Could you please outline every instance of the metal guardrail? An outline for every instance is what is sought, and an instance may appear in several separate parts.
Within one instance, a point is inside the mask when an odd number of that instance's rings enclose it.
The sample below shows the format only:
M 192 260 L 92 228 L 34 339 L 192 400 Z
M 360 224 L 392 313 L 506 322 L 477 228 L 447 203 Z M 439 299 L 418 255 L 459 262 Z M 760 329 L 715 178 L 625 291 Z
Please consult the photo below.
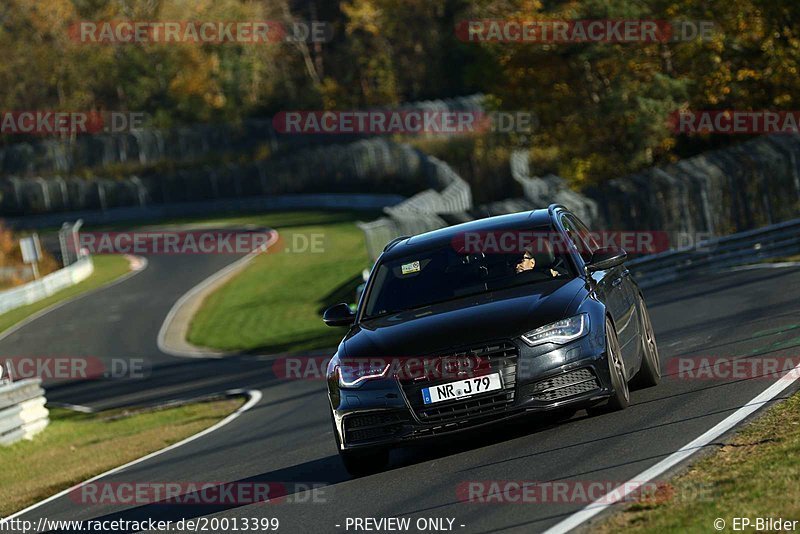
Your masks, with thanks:
M 13 309 L 39 301 L 65 288 L 78 283 L 92 274 L 94 267 L 91 257 L 84 257 L 69 266 L 49 274 L 36 281 L 30 282 L 18 287 L 0 292 L 0 314 Z
M 66 267 L 78 261 L 82 258 L 82 252 L 79 245 L 79 240 L 78 233 L 83 224 L 83 220 L 79 219 L 74 223 L 64 222 L 58 233 L 60 249 L 63 266 Z
M 737 266 L 758 262 L 762 260 L 800 253 L 800 218 L 723 237 L 702 241 L 691 247 L 649 255 L 629 261 L 627 264 L 639 284 L 643 287 L 650 287 L 679 279 L 691 274 L 698 274 L 715 269 Z
M 470 186 L 446 163 L 434 157 L 418 152 L 420 160 L 424 166 L 428 180 L 434 187 L 420 192 L 393 206 L 384 208 L 385 216 L 373 221 L 357 224 L 365 234 L 366 247 L 371 260 L 377 259 L 386 243 L 397 236 L 418 234 L 444 227 L 449 224 L 439 215 L 465 212 L 472 208 L 472 196 Z
M 23 439 L 28 439 L 45 428 L 49 422 L 49 412 L 45 406 L 46 402 L 44 391 L 41 387 L 41 378 L 31 378 L 0 385 L 0 445 L 8 445 Z
M 205 201 L 168 203 L 155 205 L 112 208 L 105 211 L 94 210 L 69 213 L 73 217 L 79 217 L 88 225 L 94 226 L 112 224 L 137 223 L 175 218 L 205 216 L 211 213 L 258 213 L 270 210 L 341 209 L 376 211 L 403 201 L 405 197 L 395 194 L 332 194 L 294 194 L 211 200 Z M 63 220 L 65 213 L 51 213 L 4 219 L 6 224 L 12 228 L 21 227 L 28 229 L 58 226 Z
M 543 177 L 531 175 L 530 166 L 530 151 L 526 149 L 515 149 L 510 156 L 509 165 L 512 176 L 516 182 L 521 185 L 525 198 L 537 206 L 547 206 L 554 203 L 562 204 L 573 212 L 585 223 L 592 227 L 600 223 L 599 209 L 596 201 L 589 197 L 569 187 L 566 181 L 558 176 L 551 174 Z

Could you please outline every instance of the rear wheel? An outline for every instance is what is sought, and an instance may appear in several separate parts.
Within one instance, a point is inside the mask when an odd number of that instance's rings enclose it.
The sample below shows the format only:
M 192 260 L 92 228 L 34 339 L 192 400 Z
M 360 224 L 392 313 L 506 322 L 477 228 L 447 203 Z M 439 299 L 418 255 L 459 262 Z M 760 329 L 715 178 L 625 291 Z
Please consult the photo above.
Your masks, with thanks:
M 590 415 L 625 409 L 630 403 L 630 394 L 617 336 L 614 326 L 608 318 L 606 318 L 606 327 L 607 359 L 613 390 L 612 394 L 606 403 L 599 406 L 588 408 L 587 411 Z
M 646 305 L 640 295 L 639 300 L 641 315 L 643 352 L 641 368 L 632 381 L 631 385 L 638 388 L 643 388 L 655 386 L 660 382 L 661 376 L 660 361 L 652 325 Z
M 339 453 L 345 468 L 351 476 L 361 476 L 379 472 L 386 468 L 389 458 L 389 450 L 384 448 L 379 449 L 359 450 L 340 450 Z

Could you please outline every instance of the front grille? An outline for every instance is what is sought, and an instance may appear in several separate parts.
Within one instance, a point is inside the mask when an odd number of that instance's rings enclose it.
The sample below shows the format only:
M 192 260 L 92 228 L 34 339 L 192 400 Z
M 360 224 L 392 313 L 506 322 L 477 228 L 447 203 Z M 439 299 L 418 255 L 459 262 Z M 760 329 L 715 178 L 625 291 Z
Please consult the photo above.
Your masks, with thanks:
M 480 361 L 485 368 L 480 374 L 500 373 L 503 389 L 463 399 L 458 399 L 425 405 L 422 396 L 422 389 L 474 376 L 475 374 L 425 377 L 416 379 L 401 379 L 400 383 L 412 409 L 422 423 L 454 423 L 463 422 L 489 415 L 502 411 L 514 402 L 518 353 L 517 347 L 509 342 L 503 341 L 459 351 L 429 357 L 446 361 L 455 361 L 466 357 Z
M 591 369 L 585 368 L 561 374 L 554 377 L 521 387 L 521 396 L 531 398 L 542 401 L 554 401 L 578 395 L 599 389 L 600 385 Z
M 347 416 L 344 420 L 345 441 L 348 443 L 394 437 L 402 428 L 404 423 L 409 422 L 408 417 L 394 412 L 377 412 L 368 414 Z

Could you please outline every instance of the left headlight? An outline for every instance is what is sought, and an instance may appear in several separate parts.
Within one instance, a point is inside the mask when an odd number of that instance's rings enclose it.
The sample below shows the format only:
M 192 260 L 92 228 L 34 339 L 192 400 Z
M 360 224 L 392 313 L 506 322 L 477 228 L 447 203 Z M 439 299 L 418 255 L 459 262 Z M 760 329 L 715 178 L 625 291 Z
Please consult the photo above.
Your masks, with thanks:
M 587 334 L 589 330 L 589 318 L 587 314 L 584 313 L 543 326 L 526 333 L 521 336 L 524 342 L 530 346 L 534 346 L 546 343 L 564 344 L 575 340 Z
M 364 382 L 373 379 L 383 378 L 387 377 L 391 366 L 390 363 L 381 359 L 350 359 L 340 360 L 336 355 L 330 362 L 328 366 L 327 375 L 329 379 L 333 378 L 337 379 L 340 387 L 347 388 L 353 388 L 358 387 Z

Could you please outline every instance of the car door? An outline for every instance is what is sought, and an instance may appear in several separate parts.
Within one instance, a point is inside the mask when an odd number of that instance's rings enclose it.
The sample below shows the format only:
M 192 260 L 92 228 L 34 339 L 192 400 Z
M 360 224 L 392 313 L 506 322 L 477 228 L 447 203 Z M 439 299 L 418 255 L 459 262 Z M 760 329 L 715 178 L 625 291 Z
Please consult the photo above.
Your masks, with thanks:
M 620 331 L 620 342 L 623 353 L 630 370 L 634 371 L 638 369 L 639 355 L 642 345 L 639 341 L 641 328 L 638 310 L 638 294 L 632 281 L 630 272 L 624 264 L 619 269 L 619 277 L 612 282 L 619 287 L 624 303 L 624 308 L 621 325 L 616 325 Z M 587 235 L 591 240 L 591 234 L 585 224 L 573 214 L 579 235 Z M 636 368 L 632 368 L 635 364 Z
M 622 280 L 621 285 L 628 308 L 626 314 L 629 318 L 629 329 L 631 334 L 629 344 L 627 348 L 636 365 L 634 372 L 638 370 L 643 354 L 644 344 L 641 342 L 643 334 L 643 326 L 641 322 L 641 315 L 639 312 L 639 293 L 629 270 L 623 266 Z
M 640 346 L 638 342 L 638 317 L 635 303 L 629 290 L 629 272 L 624 264 L 605 271 L 595 271 L 591 275 L 597 284 L 602 297 L 613 318 L 626 370 L 633 373 L 638 362 Z M 574 214 L 564 214 L 564 228 L 570 227 L 576 239 L 585 252 L 580 255 L 585 262 L 590 261 L 592 253 L 600 247 L 586 226 Z
M 615 324 L 622 320 L 625 309 L 625 303 L 621 292 L 614 282 L 617 277 L 613 270 L 591 272 L 589 276 L 593 279 L 597 296 L 606 306 Z M 594 251 L 591 242 L 580 235 L 575 220 L 568 214 L 563 214 L 560 221 L 572 247 L 574 247 L 573 254 L 579 256 L 581 263 L 580 268 L 583 269 L 585 264 L 589 262 Z

